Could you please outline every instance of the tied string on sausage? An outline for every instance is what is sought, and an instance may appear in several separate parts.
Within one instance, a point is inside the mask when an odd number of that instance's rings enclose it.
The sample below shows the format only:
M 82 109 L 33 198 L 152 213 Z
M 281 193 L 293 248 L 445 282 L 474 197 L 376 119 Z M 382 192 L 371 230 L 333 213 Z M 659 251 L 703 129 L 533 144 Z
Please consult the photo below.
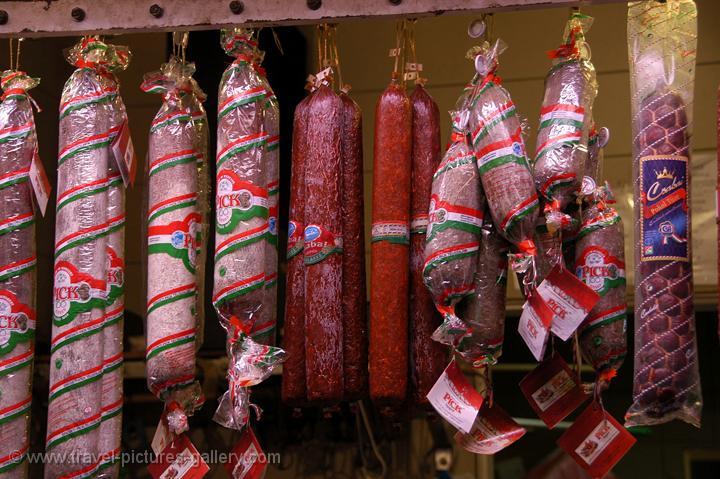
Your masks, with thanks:
M 590 27 L 592 23 L 592 18 L 577 11 L 573 11 L 567 23 L 564 38 L 564 42 L 556 49 L 547 52 L 547 56 L 551 59 L 560 61 L 575 60 L 587 60 L 590 56 L 590 52 L 589 47 L 585 41 L 585 33 Z
M 526 239 L 519 242 L 517 246 L 518 252 L 508 254 L 510 266 L 515 273 L 524 275 L 522 281 L 525 295 L 529 296 L 536 286 L 537 278 L 536 258 L 537 256 L 537 247 L 532 239 Z
M 66 58 L 71 64 L 80 69 L 87 69 L 94 70 L 98 75 L 117 81 L 113 73 L 119 71 L 126 69 L 130 61 L 131 57 L 130 51 L 127 47 L 114 45 L 105 43 L 96 37 L 84 37 L 81 41 L 66 52 Z
M 250 393 L 248 388 L 264 381 L 271 375 L 274 369 L 286 359 L 286 354 L 282 349 L 257 343 L 251 337 L 252 325 L 242 321 L 234 315 L 229 318 L 227 326 L 229 340 L 227 345 L 229 361 L 227 377 L 229 384 L 228 390 L 221 399 L 214 420 L 229 428 L 240 430 L 246 425 L 249 419 L 249 412 L 252 408 L 259 420 L 262 411 L 258 406 L 250 402 Z
M 246 56 L 250 59 L 249 63 L 251 64 L 252 54 L 258 47 L 258 42 L 254 37 L 255 31 L 250 29 L 238 28 L 228 30 L 224 30 L 223 33 L 222 45 L 225 52 L 230 56 L 238 58 L 242 56 Z

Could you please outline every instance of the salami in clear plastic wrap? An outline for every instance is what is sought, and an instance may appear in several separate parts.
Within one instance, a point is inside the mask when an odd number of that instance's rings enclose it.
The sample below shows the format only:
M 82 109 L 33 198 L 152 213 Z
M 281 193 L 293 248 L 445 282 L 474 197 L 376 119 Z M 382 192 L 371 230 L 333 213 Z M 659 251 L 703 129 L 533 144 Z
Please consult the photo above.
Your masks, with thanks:
M 54 292 L 49 401 L 46 450 L 66 459 L 45 464 L 45 477 L 52 478 L 63 476 L 96 473 L 101 464 L 97 460 L 107 451 L 101 451 L 100 439 L 101 423 L 112 410 L 103 409 L 103 375 L 121 364 L 122 353 L 105 358 L 103 329 L 116 319 L 112 308 L 108 308 L 109 236 L 121 229 L 125 220 L 124 213 L 115 210 L 117 197 L 112 199 L 113 208 L 109 208 L 109 190 L 118 179 L 110 173 L 114 159 L 111 144 L 119 132 L 117 107 L 118 83 L 112 71 L 126 68 L 130 55 L 126 48 L 106 44 L 94 38 L 86 38 L 68 51 L 68 60 L 77 67 L 65 85 L 61 98 L 55 252 Z
M 0 478 L 28 477 L 27 454 L 29 447 L 29 419 L 32 389 L 32 364 L 34 353 L 36 314 L 36 262 L 35 219 L 32 196 L 32 188 L 29 178 L 32 161 L 38 149 L 32 102 L 27 91 L 37 86 L 40 81 L 16 69 L 3 72 L 0 82 L 3 92 L 0 108 L 0 224 L 0 313 L 3 319 L 0 329 L 0 417 L 0 435 L 3 439 L 0 449 Z
M 141 87 L 145 92 L 162 94 L 163 102 L 150 127 L 147 175 L 148 192 L 147 239 L 147 377 L 149 390 L 165 403 L 170 430 L 177 435 L 187 429 L 187 419 L 201 403 L 201 390 L 195 376 L 195 361 L 198 302 L 198 259 L 202 244 L 202 227 L 203 217 L 199 197 L 200 193 L 198 145 L 191 109 L 182 98 L 193 94 L 189 78 L 194 68 L 175 61 L 163 65 L 160 72 L 147 75 Z
M 344 389 L 343 354 L 343 279 L 342 248 L 343 242 L 341 201 L 342 179 L 342 142 L 343 102 L 328 85 L 321 85 L 310 98 L 307 108 L 307 154 L 305 166 L 304 254 L 305 270 L 305 355 L 307 394 L 308 401 L 331 405 L 342 400 Z
M 690 191 L 690 143 L 696 50 L 697 12 L 693 0 L 669 0 L 665 3 L 649 2 L 633 2 L 629 4 L 628 35 L 632 90 L 635 221 L 635 341 L 633 403 L 626 415 L 626 425 L 652 425 L 680 419 L 699 427 L 702 407 L 693 302 Z
M 563 214 L 566 207 L 573 201 L 581 186 L 587 154 L 587 145 L 592 116 L 592 108 L 597 91 L 597 85 L 594 67 L 590 61 L 590 51 L 584 37 L 592 22 L 592 18 L 575 11 L 565 26 L 564 44 L 550 53 L 553 65 L 545 80 L 545 92 L 542 105 L 533 172 L 536 187 L 547 204 L 546 213 L 548 228 L 552 232 L 567 224 L 569 218 Z
M 471 327 L 471 331 L 456 348 L 456 352 L 476 367 L 495 364 L 502 353 L 502 348 L 504 337 L 505 316 L 507 293 L 507 276 L 509 243 L 499 234 L 490 220 L 486 218 L 482 227 L 479 251 L 474 282 L 474 291 L 459 305 L 458 316 Z
M 370 388 L 371 399 L 379 406 L 396 407 L 407 398 L 408 342 L 409 252 L 412 133 L 412 108 L 404 87 L 394 78 L 378 100 L 375 116 L 371 254 L 370 333 L 369 360 Z
M 457 320 L 455 305 L 474 290 L 474 281 L 485 202 L 480 185 L 480 179 L 472 150 L 468 144 L 466 127 L 469 113 L 465 111 L 452 112 L 452 132 L 451 143 L 433 177 L 429 209 L 429 220 L 427 229 L 423 273 L 424 283 L 430 291 L 437 309 L 443 314 L 444 322 L 434 339 L 447 344 L 457 345 L 458 338 L 441 338 L 440 330 L 459 331 L 454 325 Z
M 578 329 L 581 349 L 583 356 L 593 367 L 597 373 L 600 381 L 607 382 L 613 377 L 624 361 L 627 351 L 626 308 L 626 292 L 623 225 L 617 211 L 612 207 L 611 194 L 607 186 L 596 186 L 599 178 L 599 166 L 602 161 L 602 150 L 607 140 L 607 129 L 602 129 L 600 135 L 591 139 L 588 158 L 587 175 L 583 183 L 584 203 L 581 226 L 576 239 L 574 269 L 577 277 L 602 297 Z
M 499 56 L 506 47 L 498 40 L 491 45 L 486 42 L 480 47 L 475 58 L 475 64 L 479 77 L 472 100 L 472 108 L 469 127 L 472 134 L 472 142 L 484 191 L 494 225 L 519 251 L 521 255 L 531 260 L 536 254 L 533 238 L 539 205 L 532 174 L 529 169 L 520 120 L 509 94 L 500 84 L 500 79 L 495 75 Z
M 282 384 L 282 398 L 285 403 L 295 406 L 303 404 L 306 400 L 305 343 L 305 269 L 303 248 L 304 244 L 305 178 L 305 167 L 307 155 L 307 109 L 310 97 L 308 96 L 297 105 L 294 115 L 292 145 L 292 160 L 287 250 L 286 299 L 282 345 L 287 354 L 287 359 L 283 367 Z
M 448 362 L 446 348 L 432 339 L 432 334 L 442 321 L 442 317 L 435 308 L 431 293 L 424 284 L 422 272 L 425 258 L 425 239 L 427 231 L 429 206 L 432 189 L 432 179 L 440 160 L 440 118 L 438 106 L 421 83 L 417 83 L 410 99 L 413 110 L 412 167 L 410 248 L 410 309 L 409 313 L 410 349 L 410 375 L 412 382 L 412 396 L 415 404 L 426 404 L 428 393 L 442 373 Z
M 343 271 L 343 351 L 345 400 L 357 400 L 366 396 L 368 387 L 367 363 L 368 359 L 367 344 L 365 247 L 364 224 L 363 154 L 362 143 L 362 113 L 358 105 L 349 95 L 347 91 L 342 91 L 339 95 L 343 103 L 342 138 L 342 173 Z
M 236 58 L 223 74 L 219 88 L 216 172 L 216 229 L 213 303 L 221 324 L 227 331 L 229 364 L 228 368 L 229 390 L 222 397 L 213 420 L 227 427 L 240 429 L 247 423 L 250 405 L 248 387 L 265 379 L 276 365 L 284 359 L 284 353 L 277 348 L 259 345 L 254 339 L 267 342 L 269 333 L 274 327 L 271 315 L 263 314 L 262 309 L 267 308 L 265 255 L 268 230 L 268 206 L 267 173 L 264 153 L 267 141 L 265 126 L 265 110 L 262 103 L 268 94 L 263 82 L 253 65 L 256 53 L 256 44 L 253 30 L 238 28 L 221 32 L 221 43 L 227 54 Z M 265 360 L 255 366 L 247 362 L 259 353 Z

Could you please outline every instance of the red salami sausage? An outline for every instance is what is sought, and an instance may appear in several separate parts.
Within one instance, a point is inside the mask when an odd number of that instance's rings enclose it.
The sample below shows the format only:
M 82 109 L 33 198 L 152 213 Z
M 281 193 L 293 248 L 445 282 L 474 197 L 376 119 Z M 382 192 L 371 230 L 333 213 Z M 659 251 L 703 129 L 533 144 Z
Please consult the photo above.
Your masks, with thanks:
M 717 116 L 717 185 L 717 198 L 720 199 L 720 86 L 718 89 Z M 717 223 L 718 243 L 717 262 L 718 260 L 718 284 L 720 284 L 720 215 L 716 219 Z M 718 329 L 718 333 L 720 336 L 720 323 L 719 321 Z M 719 291 L 719 298 L 718 304 L 720 304 L 720 288 Z M 718 311 L 720 321 L 720 307 Z
M 297 105 L 294 115 L 292 145 L 292 162 L 287 251 L 286 298 L 282 345 L 288 356 L 283 367 L 282 390 L 282 398 L 285 403 L 292 405 L 301 405 L 306 399 L 305 344 L 305 313 L 304 306 L 305 284 L 305 273 L 303 249 L 305 194 L 305 165 L 307 153 L 307 112 L 310 95 Z
M 431 335 L 443 320 L 434 305 L 431 294 L 424 284 L 422 274 L 424 259 L 425 236 L 427 229 L 429 207 L 433 175 L 440 159 L 440 128 L 439 109 L 436 103 L 423 86 L 417 84 L 410 98 L 413 111 L 412 136 L 412 164 L 410 250 L 410 316 L 409 320 L 410 340 L 410 375 L 412 383 L 412 397 L 416 404 L 427 404 L 426 395 L 442 373 L 447 364 L 446 348 L 438 342 L 433 341 Z
M 409 225 L 411 172 L 412 111 L 410 101 L 403 87 L 394 79 L 381 96 L 376 106 L 374 154 L 372 221 L 369 372 L 370 376 L 370 396 L 376 404 L 390 406 L 397 405 L 405 400 L 407 394 L 409 267 Z
M 345 400 L 358 400 L 366 394 L 368 386 L 367 359 L 367 334 L 364 223 L 362 125 L 362 113 L 357 103 L 350 98 L 345 91 L 339 95 L 343 103 L 342 134 L 342 197 L 343 271 L 343 353 L 345 389 Z
M 333 403 L 342 400 L 344 389 L 343 372 L 342 275 L 341 197 L 342 179 L 342 124 L 343 104 L 339 97 L 328 86 L 322 85 L 308 101 L 307 138 L 308 146 L 305 166 L 304 259 L 306 269 L 305 280 L 305 337 L 307 398 L 310 402 Z

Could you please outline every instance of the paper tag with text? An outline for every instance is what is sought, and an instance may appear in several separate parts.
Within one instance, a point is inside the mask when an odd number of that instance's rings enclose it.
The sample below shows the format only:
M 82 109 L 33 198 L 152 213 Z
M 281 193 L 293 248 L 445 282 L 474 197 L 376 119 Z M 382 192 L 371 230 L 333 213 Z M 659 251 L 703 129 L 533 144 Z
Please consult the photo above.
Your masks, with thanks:
M 151 447 L 155 455 L 159 455 L 174 439 L 175 435 L 171 433 L 168 427 L 165 412 L 163 412 L 157 427 L 151 443 Z
M 589 397 L 583 391 L 576 375 L 558 354 L 552 358 L 543 362 L 521 380 L 519 385 L 522 392 L 537 415 L 551 429 L 581 405 Z
M 210 468 L 186 435 L 182 434 L 174 439 L 161 453 L 156 456 L 154 462 L 147 467 L 153 479 L 200 479 L 206 475 Z
M 38 148 L 36 148 L 33 155 L 30 166 L 29 177 L 36 202 L 42 216 L 44 216 L 46 211 L 47 206 L 51 192 L 51 186 L 43 165 L 39 156 Z
M 600 296 L 568 270 L 556 265 L 537 288 L 537 292 L 553 312 L 551 331 L 565 342 L 575 331 L 598 301 Z
M 454 360 L 452 360 L 427 395 L 428 400 L 437 412 L 453 426 L 466 433 L 470 432 L 483 402 L 483 397 L 467 380 Z
M 118 133 L 112 143 L 112 149 L 117 165 L 126 187 L 133 184 L 135 179 L 137 160 L 136 162 L 135 153 L 127 120 L 122 124 Z
M 519 321 L 518 328 L 519 333 L 529 348 L 536 360 L 541 361 L 544 355 L 549 335 L 549 331 L 553 318 L 553 313 L 542 298 L 534 292 L 529 295 L 525 304 Z
M 621 458 L 626 454 L 636 441 L 634 437 L 616 420 L 594 401 L 583 412 L 566 432 L 557 441 L 558 446 L 564 450 L 583 468 L 593 477 L 604 477 Z
M 495 403 L 490 408 L 487 402 L 480 412 L 469 434 L 458 432 L 453 436 L 459 445 L 470 452 L 487 455 L 494 454 L 505 448 L 519 439 L 525 434 L 526 430 L 515 422 L 512 417 Z
M 266 457 L 261 448 L 249 424 L 245 429 L 239 441 L 233 449 L 230 455 L 230 459 L 224 466 L 229 476 L 234 479 L 259 479 L 264 476 L 267 465 Z

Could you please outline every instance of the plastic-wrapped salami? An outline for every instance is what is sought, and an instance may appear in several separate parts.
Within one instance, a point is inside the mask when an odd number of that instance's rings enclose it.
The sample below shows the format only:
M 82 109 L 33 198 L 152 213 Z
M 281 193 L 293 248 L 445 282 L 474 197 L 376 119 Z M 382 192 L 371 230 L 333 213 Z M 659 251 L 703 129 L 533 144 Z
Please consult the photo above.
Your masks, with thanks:
M 458 316 L 472 328 L 470 334 L 464 338 L 456 348 L 456 352 L 476 367 L 495 364 L 502 353 L 502 347 L 504 338 L 505 310 L 507 295 L 507 276 L 509 243 L 499 234 L 490 220 L 486 217 L 482 226 L 480 244 L 474 283 L 474 291 L 458 306 Z
M 585 35 L 592 23 L 592 18 L 575 11 L 565 26 L 564 43 L 550 54 L 554 63 L 545 80 L 545 92 L 542 106 L 533 171 L 535 184 L 547 205 L 545 213 L 548 227 L 551 233 L 567 224 L 570 218 L 563 214 L 566 207 L 573 201 L 581 186 L 587 153 L 587 145 L 592 116 L 592 108 L 597 92 L 597 85 L 594 67 L 590 61 L 590 48 L 585 42 Z
M 268 325 L 261 334 L 256 335 L 256 339 L 267 344 L 275 344 L 277 313 L 278 243 L 278 231 L 277 227 L 279 200 L 279 171 L 280 113 L 278 101 L 265 75 L 265 71 L 260 65 L 265 53 L 256 49 L 254 67 L 257 71 L 266 91 L 266 97 L 262 104 L 264 111 L 264 120 L 263 128 L 267 136 L 263 156 L 264 168 L 266 172 L 266 186 L 268 197 L 268 232 L 266 240 L 265 265 L 265 279 L 266 307 L 260 312 L 263 316 L 261 323 Z
M 287 251 L 286 298 L 282 346 L 288 355 L 283 368 L 282 385 L 282 398 L 285 403 L 295 406 L 303 404 L 306 400 L 305 343 L 305 300 L 304 227 L 305 193 L 305 167 L 307 155 L 307 111 L 310 95 L 297 105 L 294 115 L 292 145 L 292 159 Z
M 633 404 L 626 414 L 626 425 L 649 425 L 680 419 L 699 427 L 702 407 L 694 317 L 693 298 L 690 201 L 690 144 L 696 50 L 697 12 L 693 0 L 669 0 L 665 3 L 649 2 L 631 2 L 628 15 L 628 35 L 632 90 L 635 222 L 635 348 Z
M 40 81 L 16 69 L 3 72 L 0 82 L 3 92 L 0 108 L 0 254 L 0 313 L 3 319 L 0 329 L 0 430 L 3 440 L 0 446 L 0 478 L 27 478 L 27 454 L 29 447 L 29 416 L 32 399 L 32 366 L 35 339 L 36 269 L 35 219 L 32 196 L 32 187 L 29 180 L 31 164 L 37 151 L 37 140 L 31 99 L 27 91 L 37 86 Z
M 375 117 L 372 215 L 371 254 L 370 335 L 369 357 L 370 395 L 375 403 L 382 406 L 396 407 L 407 398 L 409 265 L 409 239 L 412 141 L 412 109 L 405 89 L 395 76 L 377 102 Z
M 68 52 L 68 60 L 77 67 L 65 85 L 61 99 L 55 251 L 54 294 L 48 421 L 46 451 L 69 459 L 45 464 L 45 477 L 52 478 L 63 476 L 95 473 L 100 465 L 97 461 L 105 451 L 100 450 L 100 423 L 109 416 L 103 409 L 103 375 L 121 362 L 122 354 L 105 360 L 103 328 L 114 320 L 112 308 L 107 308 L 109 267 L 108 254 L 108 236 L 121 228 L 124 222 L 124 213 L 110 216 L 109 189 L 116 178 L 109 174 L 114 158 L 110 144 L 120 131 L 115 110 L 118 85 L 112 70 L 126 68 L 130 54 L 125 48 L 108 45 L 94 38 L 85 38 Z
M 187 419 L 201 403 L 201 391 L 195 376 L 195 357 L 198 303 L 198 257 L 202 239 L 202 216 L 198 198 L 199 193 L 197 141 L 192 118 L 192 111 L 181 99 L 192 92 L 189 83 L 189 75 L 193 72 L 180 62 L 172 61 L 163 65 L 160 72 L 147 75 L 141 87 L 145 92 L 162 94 L 163 102 L 150 127 L 147 176 L 148 187 L 147 246 L 147 376 L 149 389 L 164 402 L 171 431 L 180 433 L 187 429 Z
M 343 266 L 343 349 L 345 400 L 351 401 L 363 398 L 367 394 L 368 384 L 367 363 L 368 359 L 366 306 L 367 302 L 366 288 L 364 215 L 363 160 L 362 137 L 362 113 L 359 106 L 349 95 L 349 87 L 345 86 L 339 95 L 343 103 L 342 148 L 342 178 Z
M 443 319 L 434 306 L 432 295 L 425 285 L 422 273 L 425 257 L 424 253 L 433 176 L 440 162 L 440 118 L 438 106 L 421 83 L 417 83 L 410 98 L 413 110 L 412 181 L 411 199 L 410 258 L 410 320 L 409 324 L 410 336 L 410 375 L 412 382 L 412 397 L 416 404 L 427 404 L 426 396 L 448 363 L 446 348 L 432 340 L 432 335 Z
M 305 350 L 307 397 L 309 401 L 332 404 L 341 401 L 344 390 L 343 355 L 342 246 L 342 223 L 341 200 L 342 178 L 342 140 L 343 102 L 328 85 L 321 85 L 310 98 L 307 108 L 307 156 L 305 166 L 304 259 L 305 267 Z
M 216 229 L 213 303 L 223 327 L 227 330 L 229 365 L 228 369 L 229 389 L 222 398 L 214 419 L 227 427 L 239 429 L 248 421 L 249 395 L 247 387 L 264 379 L 284 356 L 280 350 L 258 344 L 251 337 L 262 339 L 273 326 L 270 315 L 262 315 L 261 310 L 266 307 L 265 280 L 265 243 L 268 232 L 268 207 L 267 172 L 263 161 L 267 137 L 264 127 L 264 109 L 261 104 L 268 94 L 262 80 L 253 66 L 256 44 L 253 30 L 238 28 L 221 32 L 221 43 L 226 52 L 236 58 L 223 74 L 219 88 L 216 172 Z M 256 353 L 267 354 L 267 360 L 257 365 L 248 365 L 247 361 Z
M 469 125 L 472 133 L 472 142 L 483 187 L 494 225 L 519 251 L 520 255 L 530 261 L 523 261 L 527 264 L 531 262 L 536 253 L 533 238 L 539 203 L 532 175 L 530 171 L 519 118 L 509 94 L 500 84 L 500 79 L 495 75 L 499 56 L 506 47 L 499 39 L 491 45 L 485 42 L 478 50 L 475 60 L 475 65 L 479 78 L 473 98 Z
M 434 303 L 445 319 L 443 329 L 456 330 L 450 325 L 457 320 L 455 305 L 474 290 L 474 282 L 485 201 L 480 184 L 480 179 L 474 156 L 467 140 L 467 130 L 468 110 L 452 112 L 452 130 L 451 143 L 433 177 L 429 209 L 429 220 L 427 229 L 423 273 L 424 282 L 432 294 Z M 455 346 L 455 338 L 449 341 Z M 440 335 L 435 335 L 436 340 L 440 340 Z
M 627 351 L 626 340 L 626 292 L 623 225 L 617 212 L 612 206 L 611 194 L 607 186 L 597 186 L 599 167 L 602 161 L 602 149 L 607 141 L 607 130 L 603 129 L 591 141 L 588 158 L 587 175 L 583 183 L 584 203 L 581 226 L 576 239 L 574 269 L 577 277 L 602 297 L 578 329 L 583 358 L 591 364 L 597 373 L 601 383 L 609 382 L 623 363 Z

